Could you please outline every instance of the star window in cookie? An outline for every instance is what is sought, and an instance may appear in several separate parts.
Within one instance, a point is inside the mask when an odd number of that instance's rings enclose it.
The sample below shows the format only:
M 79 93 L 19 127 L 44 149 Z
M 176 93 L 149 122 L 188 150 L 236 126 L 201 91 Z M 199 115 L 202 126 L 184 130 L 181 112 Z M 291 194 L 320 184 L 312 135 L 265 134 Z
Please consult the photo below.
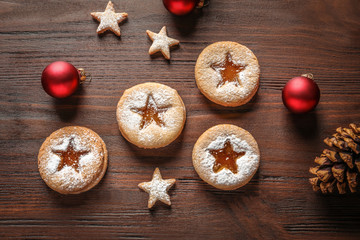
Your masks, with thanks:
M 166 112 L 167 111 L 169 107 L 168 106 L 162 107 L 158 106 L 155 101 L 152 95 L 153 94 L 149 94 L 146 101 L 145 106 L 141 108 L 132 108 L 131 111 L 135 112 L 141 115 L 142 119 L 140 125 L 140 130 L 144 129 L 145 128 L 150 125 L 154 120 L 156 124 L 161 127 L 165 126 L 165 124 L 162 118 L 162 114 Z
M 224 144 L 224 147 L 220 149 L 210 149 L 209 151 L 211 155 L 215 158 L 215 162 L 213 166 L 213 171 L 216 173 L 225 168 L 229 169 L 229 170 L 235 174 L 238 172 L 237 165 L 236 163 L 237 159 L 245 155 L 245 152 L 236 152 L 234 151 L 232 146 L 230 140 L 226 140 Z
M 163 180 L 159 168 L 156 168 L 153 174 L 152 180 L 149 182 L 144 182 L 139 184 L 138 187 L 143 190 L 149 194 L 148 207 L 148 208 L 152 208 L 158 199 L 159 200 L 167 205 L 171 205 L 170 197 L 167 192 L 174 184 L 177 181 L 174 179 L 169 179 Z
M 57 171 L 59 171 L 65 167 L 66 166 L 70 166 L 74 168 L 76 172 L 79 172 L 78 167 L 79 169 L 79 163 L 80 157 L 83 155 L 85 155 L 90 152 L 88 151 L 77 151 L 74 149 L 73 138 L 71 138 L 68 145 L 66 150 L 65 151 L 61 150 L 53 150 L 51 151 L 60 157 L 60 162 L 57 168 Z
M 91 15 L 94 19 L 98 20 L 100 23 L 97 29 L 97 33 L 100 34 L 108 30 L 112 31 L 113 32 L 118 36 L 122 35 L 120 34 L 120 28 L 118 24 L 127 18 L 128 14 L 124 12 L 125 13 L 116 13 L 115 10 L 111 1 L 109 1 L 106 8 L 104 12 L 92 12 Z
M 175 39 L 168 37 L 166 31 L 166 26 L 164 26 L 158 34 L 148 30 L 146 32 L 149 37 L 153 42 L 149 50 L 149 54 L 151 55 L 157 52 L 161 51 L 161 52 L 165 58 L 169 60 L 170 58 L 170 47 L 174 46 L 179 44 L 179 41 Z
M 211 68 L 221 75 L 221 81 L 218 83 L 217 88 L 221 87 L 227 83 L 234 82 L 236 86 L 240 86 L 239 77 L 240 76 L 238 76 L 241 71 L 245 69 L 245 66 L 240 65 L 236 64 L 232 61 L 232 57 L 230 53 L 226 54 L 225 62 L 214 64 L 211 65 Z

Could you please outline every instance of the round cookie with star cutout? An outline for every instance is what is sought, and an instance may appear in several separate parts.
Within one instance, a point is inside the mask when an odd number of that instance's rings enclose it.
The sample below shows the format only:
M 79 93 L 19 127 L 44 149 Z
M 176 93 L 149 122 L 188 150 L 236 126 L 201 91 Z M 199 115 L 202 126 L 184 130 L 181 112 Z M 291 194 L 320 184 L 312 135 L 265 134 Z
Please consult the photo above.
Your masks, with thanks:
M 194 145 L 192 156 L 193 161 L 193 165 L 200 178 L 209 184 L 219 189 L 226 190 L 234 190 L 247 184 L 252 178 L 258 169 L 260 162 L 260 153 L 258 145 L 255 139 L 249 132 L 237 126 L 228 124 L 223 124 L 221 125 L 217 125 L 209 129 L 202 134 Z
M 41 176 L 45 183 L 52 189 L 62 194 L 78 194 L 89 190 L 98 184 L 103 177 L 106 171 L 108 163 L 108 155 L 105 143 L 100 136 L 90 129 L 84 127 L 74 126 L 68 126 L 60 129 L 52 133 L 43 143 L 39 151 L 38 158 L 38 168 Z
M 120 131 L 125 139 L 137 146 L 141 148 L 158 148 L 166 146 L 175 140 L 181 133 L 185 123 L 186 115 L 185 105 L 176 90 L 168 86 L 161 84 L 152 82 L 148 82 L 131 87 L 124 92 L 118 103 L 117 108 L 116 115 Z
M 196 83 L 200 91 L 210 100 L 218 104 L 225 106 L 234 107 L 246 104 L 255 94 L 259 87 L 259 83 L 260 67 L 257 58 L 249 48 L 236 42 L 225 41 L 211 44 L 202 51 L 197 60 L 195 68 L 195 75 Z

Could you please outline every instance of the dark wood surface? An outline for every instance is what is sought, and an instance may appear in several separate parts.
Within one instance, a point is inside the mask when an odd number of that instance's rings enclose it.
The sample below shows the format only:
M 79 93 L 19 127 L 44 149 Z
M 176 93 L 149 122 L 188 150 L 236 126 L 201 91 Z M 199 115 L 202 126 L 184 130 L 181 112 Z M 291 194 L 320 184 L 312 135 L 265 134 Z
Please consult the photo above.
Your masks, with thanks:
M 345 126 L 352 122 L 360 122 L 360 2 L 356 0 L 274 0 L 212 0 L 209 6 L 202 11 L 182 18 L 172 16 L 163 6 L 161 0 L 113 0 L 117 12 L 127 11 L 129 19 L 121 25 L 122 35 L 121 39 L 111 33 L 98 37 L 95 31 L 99 24 L 90 17 L 90 11 L 104 11 L 107 1 L 69 1 L 8 0 L 0 3 L 0 238 L 62 239 L 67 238 L 98 239 L 319 239 L 360 239 L 360 195 L 324 196 L 313 192 L 308 182 L 308 169 L 324 147 L 322 139 L 332 134 L 338 126 Z M 54 131 L 68 125 L 79 125 L 91 128 L 103 138 L 109 151 L 109 167 L 102 182 L 89 192 L 74 196 L 63 196 L 49 189 L 42 180 L 37 169 L 37 153 L 44 139 Z M 125 88 L 148 81 L 164 83 L 178 90 L 186 106 L 188 118 L 182 135 L 170 146 L 157 150 L 142 150 L 128 143 L 120 134 L 115 117 L 116 105 Z M 215 189 L 200 180 L 192 166 L 191 153 L 195 141 L 207 128 L 222 123 L 236 124 L 250 131 L 257 140 L 261 151 L 261 167 L 249 184 L 235 191 L 226 192 Z M 258 58 L 261 68 L 261 85 L 257 95 L 249 104 L 238 108 L 225 108 L 209 102 L 197 89 L 194 79 L 194 65 L 199 54 L 207 45 L 220 40 L 236 41 L 250 47 Z M 46 65 L 57 60 L 67 60 L 77 67 L 83 67 L 92 74 L 93 80 L 86 84 L 71 98 L 59 101 L 52 98 L 43 91 L 40 82 L 41 72 Z M 303 116 L 291 115 L 281 102 L 281 90 L 288 79 L 312 71 L 321 90 L 321 101 L 316 110 Z M 177 178 L 176 186 L 171 191 L 172 208 L 160 203 L 151 212 L 147 208 L 148 195 L 137 188 L 137 183 L 150 180 L 155 167 L 159 166 L 164 178 Z M 166 24 L 169 36 L 181 40 L 180 47 L 172 51 L 172 61 L 167 61 L 160 55 L 150 57 L 147 52 L 151 44 L 145 33 L 147 29 L 157 32 Z

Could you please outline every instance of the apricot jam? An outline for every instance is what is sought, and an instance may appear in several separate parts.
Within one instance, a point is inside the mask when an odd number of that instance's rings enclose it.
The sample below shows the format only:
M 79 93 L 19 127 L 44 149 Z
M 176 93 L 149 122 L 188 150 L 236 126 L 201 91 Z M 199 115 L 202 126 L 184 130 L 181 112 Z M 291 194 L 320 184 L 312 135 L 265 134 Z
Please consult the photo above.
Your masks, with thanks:
M 155 102 L 155 101 L 150 93 L 147 98 L 145 106 L 141 108 L 132 108 L 131 110 L 141 115 L 142 116 L 142 120 L 140 124 L 140 130 L 147 127 L 148 126 L 155 120 L 156 124 L 162 127 L 165 126 L 165 125 L 161 116 L 161 114 L 167 111 L 169 107 L 158 107 Z
M 219 64 L 212 64 L 211 67 L 212 68 L 221 75 L 221 80 L 218 84 L 217 86 L 218 88 L 226 84 L 227 83 L 234 82 L 236 86 L 240 86 L 239 78 L 238 75 L 241 71 L 245 69 L 245 66 L 234 64 L 234 63 L 231 56 L 229 52 L 226 57 L 225 61 Z
M 232 146 L 230 142 L 230 140 L 226 140 L 223 148 L 214 150 L 209 150 L 210 154 L 214 155 L 215 161 L 213 168 L 213 171 L 216 173 L 225 168 L 229 169 L 231 171 L 235 174 L 238 172 L 236 161 L 239 157 L 241 157 L 246 154 L 244 153 L 246 152 L 239 152 L 239 153 L 234 151 Z
M 68 166 L 74 167 L 75 171 L 79 172 L 78 167 L 79 169 L 79 160 L 81 156 L 86 154 L 90 152 L 88 151 L 75 151 L 73 144 L 73 139 L 71 139 L 67 148 L 65 151 L 59 150 L 52 150 L 53 152 L 54 153 L 60 157 L 60 162 L 57 168 L 57 171 L 60 171 L 63 167 Z

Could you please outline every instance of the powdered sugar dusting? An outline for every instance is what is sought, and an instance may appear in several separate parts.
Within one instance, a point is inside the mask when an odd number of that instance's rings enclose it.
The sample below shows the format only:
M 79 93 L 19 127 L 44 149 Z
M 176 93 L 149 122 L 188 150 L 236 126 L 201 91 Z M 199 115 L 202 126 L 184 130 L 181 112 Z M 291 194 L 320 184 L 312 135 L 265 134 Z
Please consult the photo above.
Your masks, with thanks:
M 219 42 L 209 46 L 211 50 L 205 49 L 200 56 L 197 63 L 196 77 L 199 87 L 209 95 L 224 102 L 236 102 L 240 99 L 247 99 L 251 97 L 258 86 L 258 84 L 260 69 L 256 58 L 252 51 L 246 47 L 239 44 L 234 45 L 234 43 L 224 42 Z M 230 82 L 218 87 L 218 83 L 222 81 L 222 76 L 211 67 L 214 64 L 219 64 L 224 63 L 228 54 L 230 54 L 232 58 L 232 62 L 236 65 L 240 65 L 245 67 L 242 71 L 238 73 L 239 84 L 237 86 L 234 82 Z
M 129 132 L 140 142 L 145 144 L 148 143 L 162 141 L 164 136 L 178 133 L 180 128 L 181 131 L 185 116 L 184 108 L 176 90 L 161 84 L 149 83 L 138 85 L 126 91 L 120 101 L 117 110 L 117 118 L 121 126 L 125 131 Z M 144 108 L 146 106 L 146 102 L 149 95 L 152 95 L 153 100 L 158 108 L 167 108 L 159 114 L 164 125 L 158 125 L 155 120 L 145 127 L 141 129 L 140 126 L 143 116 L 132 109 Z
M 61 191 L 69 191 L 80 190 L 90 184 L 94 178 L 96 178 L 102 170 L 104 155 L 103 148 L 98 145 L 102 146 L 97 136 L 92 131 L 81 128 L 74 127 L 74 132 L 70 133 L 61 129 L 54 133 L 52 133 L 58 136 L 50 138 L 49 142 L 45 146 L 43 155 L 39 159 L 39 168 L 42 168 L 43 176 L 44 180 L 57 186 Z M 79 157 L 78 171 L 72 166 L 66 165 L 59 170 L 58 169 L 61 160 L 59 155 L 55 154 L 54 151 L 66 151 L 71 143 L 75 151 L 87 151 Z
M 199 171 L 203 172 L 203 174 L 209 175 L 211 181 L 218 185 L 224 185 L 226 186 L 238 184 L 239 182 L 243 182 L 255 173 L 258 167 L 259 163 L 259 157 L 255 149 L 252 148 L 246 141 L 239 138 L 234 135 L 229 136 L 224 134 L 219 136 L 213 141 L 209 145 L 202 153 L 200 156 L 201 158 L 201 162 Z M 237 159 L 236 163 L 239 171 L 235 174 L 228 169 L 224 168 L 216 173 L 213 170 L 215 159 L 208 150 L 211 149 L 220 149 L 224 147 L 225 140 L 230 140 L 232 147 L 235 152 L 245 152 L 245 155 Z
M 148 208 L 149 207 L 150 208 L 154 205 L 157 200 L 159 200 L 169 205 L 171 204 L 170 200 L 170 196 L 168 195 L 167 191 L 172 187 L 176 180 L 174 179 L 165 179 L 167 180 L 162 179 L 160 171 L 157 167 L 154 172 L 152 180 L 149 182 L 144 182 L 139 184 L 138 186 L 142 189 L 149 194 Z
M 160 199 L 161 198 L 168 198 L 167 190 L 170 185 L 167 181 L 165 181 L 158 175 L 156 175 L 152 180 L 149 184 L 144 184 L 144 190 L 148 191 L 149 192 L 153 195 Z
M 120 118 L 126 127 L 127 128 L 132 131 L 138 131 L 142 118 L 141 114 L 135 112 L 132 109 L 142 108 L 146 106 L 146 101 L 150 93 L 152 95 L 156 105 L 160 107 L 168 107 L 167 111 L 163 112 L 161 117 L 162 117 L 166 125 L 162 126 L 158 126 L 154 120 L 151 124 L 154 128 L 172 128 L 176 124 L 172 121 L 169 121 L 169 116 L 173 111 L 171 102 L 174 102 L 174 92 L 169 89 L 156 89 L 156 91 L 149 89 L 145 89 L 142 91 L 132 91 L 120 109 L 123 110 L 119 112 Z M 147 127 L 140 131 L 145 132 L 144 136 L 146 137 Z
M 153 39 L 154 39 L 153 46 L 153 47 L 158 49 L 165 48 L 169 48 L 170 40 L 169 42 L 168 37 L 161 35 L 157 34 L 159 35 L 155 35 Z
M 117 35 L 120 36 L 120 28 L 118 24 L 119 23 L 126 19 L 128 15 L 127 13 L 116 13 L 112 3 L 113 2 L 109 1 L 106 8 L 104 12 L 92 12 L 91 14 L 93 18 L 97 19 L 100 23 L 97 29 L 97 33 L 101 33 L 107 30 L 111 30 L 113 32 Z
M 51 155 L 48 159 L 48 164 L 47 162 L 46 168 L 48 173 L 51 174 L 55 173 L 57 170 L 57 168 L 60 163 L 60 157 L 55 154 L 51 152 L 49 152 L 49 155 Z
M 170 59 L 170 47 L 179 44 L 179 41 L 175 39 L 168 37 L 166 31 L 166 26 L 164 26 L 158 34 L 148 30 L 146 31 L 148 35 L 153 42 L 149 50 L 149 54 L 153 54 L 159 51 L 161 51 L 164 56 L 166 59 Z

